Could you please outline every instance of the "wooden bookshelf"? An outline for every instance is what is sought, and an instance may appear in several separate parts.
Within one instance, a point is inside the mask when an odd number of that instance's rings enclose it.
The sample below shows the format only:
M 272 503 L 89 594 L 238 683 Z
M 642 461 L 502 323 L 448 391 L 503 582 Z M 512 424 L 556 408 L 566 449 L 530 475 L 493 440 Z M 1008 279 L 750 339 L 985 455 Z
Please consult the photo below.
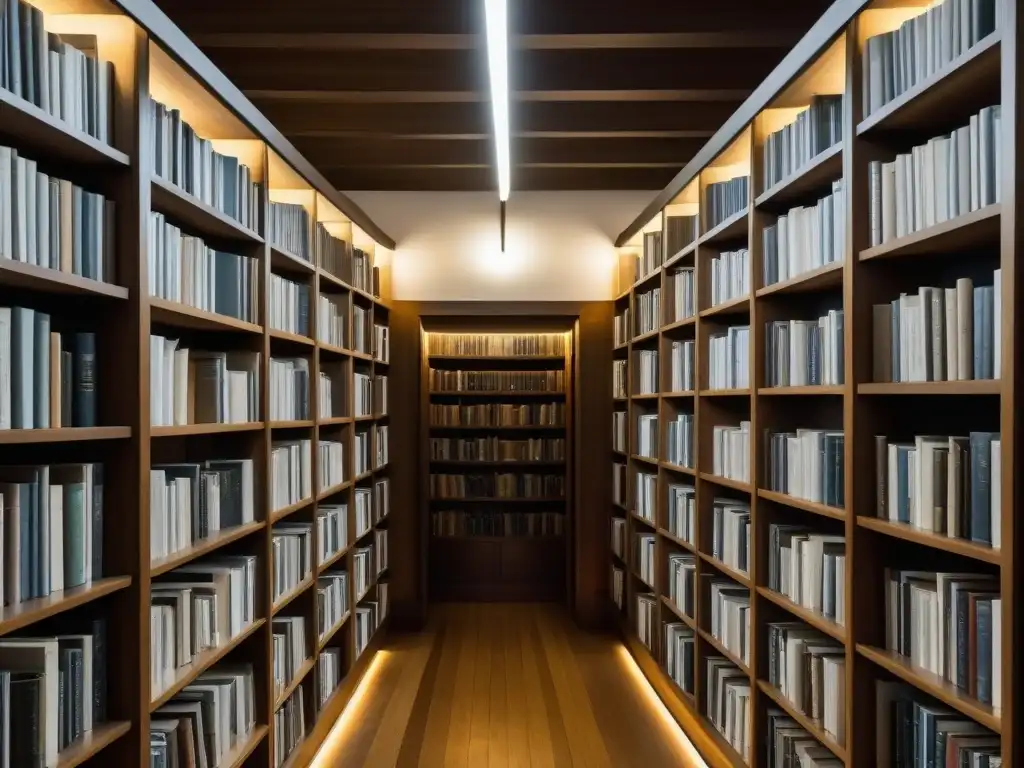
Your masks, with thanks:
M 96 36 L 100 58 L 113 63 L 111 141 L 109 145 L 8 91 L 0 90 L 3 142 L 56 176 L 101 193 L 116 206 L 113 277 L 105 282 L 23 261 L 0 262 L 2 304 L 40 309 L 70 328 L 96 331 L 96 426 L 0 431 L 0 462 L 7 465 L 98 462 L 104 467 L 103 569 L 90 583 L 4 607 L 0 614 L 0 635 L 40 636 L 87 631 L 91 620 L 105 618 L 108 628 L 108 719 L 60 752 L 57 766 L 150 764 L 149 722 L 158 708 L 219 663 L 251 664 L 256 701 L 255 728 L 233 745 L 221 768 L 274 765 L 276 707 L 302 684 L 307 733 L 292 752 L 291 765 L 307 765 L 348 701 L 383 640 L 387 624 L 387 568 L 371 568 L 370 584 L 357 596 L 353 565 L 356 549 L 390 526 L 390 516 L 375 517 L 363 542 L 356 542 L 354 500 L 357 487 L 377 493 L 377 482 L 389 478 L 389 463 L 376 461 L 378 428 L 389 424 L 388 409 L 378 402 L 354 425 L 354 376 L 358 372 L 374 377 L 388 375 L 389 356 L 375 345 L 374 325 L 389 326 L 390 302 L 373 284 L 373 267 L 386 269 L 394 241 L 321 176 L 150 0 L 39 0 L 48 31 Z M 175 568 L 225 554 L 256 556 L 255 619 L 239 633 L 175 671 L 173 682 L 162 691 L 151 690 L 150 594 L 155 584 Z M 260 352 L 258 418 L 248 423 L 151 425 L 150 333 L 187 340 L 192 349 Z M 222 531 L 159 559 L 150 557 L 150 467 L 155 464 L 220 458 L 252 459 L 255 521 Z M 151 294 L 149 283 L 151 210 L 214 248 L 253 259 L 256 319 L 252 323 Z M 260 185 L 252 227 L 155 174 L 148 99 L 179 109 L 183 120 L 220 153 L 237 157 Z M 272 532 L 279 521 L 311 523 L 314 556 L 317 550 L 316 511 L 322 504 L 348 505 L 348 544 L 313 570 L 297 588 L 273 603 Z M 270 509 L 269 464 L 272 441 L 298 437 L 312 441 L 312 497 L 280 510 Z M 309 361 L 309 418 L 285 422 L 269 420 L 269 358 L 303 356 Z M 308 659 L 280 696 L 274 696 L 272 622 L 275 613 L 304 617 Z M 269 327 L 269 277 L 274 272 L 303 282 L 309 293 L 309 336 L 288 333 Z M 308 262 L 275 248 L 267 224 L 271 200 L 308 200 Z M 369 282 L 331 272 L 313 234 L 318 223 L 365 255 Z M 332 628 L 318 627 L 317 577 L 328 571 L 348 571 L 348 614 Z M 320 341 L 316 308 L 319 295 L 330 294 L 342 306 L 347 336 L 340 345 Z M 322 438 L 344 445 L 343 482 L 321 489 L 315 449 Z M 341 679 L 335 689 L 320 691 L 319 656 L 330 648 L 340 650 Z M 318 376 L 323 369 L 338 381 L 334 415 L 318 415 Z M 373 603 L 378 608 L 367 646 L 359 654 L 356 613 Z M 369 434 L 369 464 L 356 479 L 355 442 L 359 430 Z M 364 309 L 368 343 L 359 348 L 351 337 L 356 307 Z
M 622 605 L 610 605 L 631 653 L 710 766 L 774 766 L 767 752 L 768 710 L 783 711 L 844 766 L 877 766 L 876 736 L 885 716 L 875 702 L 878 682 L 902 682 L 922 704 L 949 708 L 998 737 L 1003 766 L 1024 763 L 1024 741 L 1009 724 L 1019 721 L 1020 679 L 1013 653 L 1020 641 L 1014 589 L 1021 579 L 1016 471 L 1012 462 L 1021 425 L 1017 378 L 1020 350 L 1013 323 L 1020 283 L 1015 264 L 1018 182 L 1022 168 L 1020 121 L 1006 115 L 1019 112 L 1021 16 L 1016 2 L 997 0 L 997 30 L 869 115 L 864 107 L 866 38 L 892 31 L 930 6 L 911 0 L 838 0 L 694 158 L 617 239 L 621 259 L 613 312 L 632 312 L 628 336 L 612 346 L 613 359 L 627 362 L 626 386 L 634 385 L 634 351 L 659 349 L 659 392 L 613 399 L 612 411 L 626 414 L 628 443 L 611 452 L 612 466 L 624 468 L 624 493 L 610 505 L 609 516 L 625 524 L 624 556 L 609 551 L 608 569 L 622 573 Z M 1002 706 L 996 709 L 886 647 L 886 569 L 996 575 L 1002 613 L 1001 654 L 992 665 L 1001 682 Z M 999 432 L 1001 442 L 1000 507 L 1001 547 L 892 522 L 876 509 L 875 434 L 912 442 L 915 435 L 964 435 L 972 431 Z M 873 307 L 920 286 L 951 286 L 956 277 L 973 276 L 975 285 L 990 285 L 992 268 L 1002 269 L 1000 379 L 898 383 L 873 381 Z M 995 170 L 999 200 L 872 247 L 869 163 L 885 161 L 963 125 L 983 107 L 1002 104 L 1002 161 Z M 843 738 L 837 738 L 770 683 L 768 624 L 798 622 L 839 644 L 845 665 Z M 770 525 L 787 523 L 845 539 L 845 622 L 838 623 L 769 588 Z M 844 504 L 835 506 L 771 490 L 763 431 L 788 432 L 801 428 L 841 430 L 845 441 L 842 464 Z M 843 309 L 843 377 L 840 384 L 769 387 L 765 323 L 782 320 L 814 320 L 828 308 Z M 761 231 L 795 206 L 809 206 L 829 194 L 837 180 L 843 184 L 841 259 L 766 284 L 762 268 L 767 257 Z M 666 461 L 666 438 L 659 433 L 654 584 L 641 579 L 634 537 L 653 528 L 635 513 L 637 473 L 653 471 L 648 457 L 638 457 L 636 415 L 657 413 L 661 427 L 690 402 L 695 419 L 694 469 L 675 467 Z M 768 135 L 793 122 L 814 95 L 842 94 L 841 139 L 772 184 L 763 158 Z M 748 755 L 740 755 L 709 722 L 705 662 L 708 655 L 730 657 L 751 682 Z M 710 574 L 749 589 L 749 663 L 744 664 L 710 632 L 710 605 L 701 580 Z M 751 538 L 747 573 L 740 573 L 712 556 L 712 501 L 720 496 L 749 503 Z M 709 389 L 709 333 L 749 323 L 749 389 Z M 676 250 L 638 281 L 634 265 L 647 233 L 666 230 L 667 217 L 699 213 L 695 243 Z M 712 427 L 735 424 L 750 421 L 749 483 L 714 474 Z M 712 306 L 708 289 L 711 257 L 739 247 L 749 248 L 750 294 Z M 749 172 L 747 207 L 709 228 L 702 195 L 708 184 Z M 695 632 L 694 690 L 684 692 L 667 671 L 666 623 L 680 623 Z M 669 555 L 697 554 L 696 611 L 688 616 L 669 598 Z M 669 531 L 667 484 L 695 486 L 696 534 L 692 542 Z M 695 393 L 673 393 L 667 375 L 669 341 L 696 341 Z M 695 269 L 694 315 L 681 319 L 664 312 L 675 268 Z M 657 330 L 638 333 L 634 322 L 641 295 L 659 286 L 663 313 Z M 649 644 L 640 641 L 638 594 L 655 598 Z M 990 279 L 979 282 L 979 259 Z

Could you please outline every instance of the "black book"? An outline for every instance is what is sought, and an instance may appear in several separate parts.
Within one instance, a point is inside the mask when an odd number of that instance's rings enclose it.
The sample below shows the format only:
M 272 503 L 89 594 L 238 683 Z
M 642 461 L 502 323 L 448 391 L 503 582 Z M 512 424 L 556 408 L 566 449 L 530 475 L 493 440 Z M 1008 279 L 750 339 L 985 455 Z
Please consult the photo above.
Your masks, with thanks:
M 10 764 L 19 768 L 45 768 L 45 756 L 42 731 L 44 716 L 42 710 L 44 677 L 42 673 L 30 673 L 19 672 L 11 674 L 10 689 Z
M 74 376 L 74 427 L 96 427 L 95 372 L 96 340 L 95 333 L 89 332 L 75 333 L 73 366 Z

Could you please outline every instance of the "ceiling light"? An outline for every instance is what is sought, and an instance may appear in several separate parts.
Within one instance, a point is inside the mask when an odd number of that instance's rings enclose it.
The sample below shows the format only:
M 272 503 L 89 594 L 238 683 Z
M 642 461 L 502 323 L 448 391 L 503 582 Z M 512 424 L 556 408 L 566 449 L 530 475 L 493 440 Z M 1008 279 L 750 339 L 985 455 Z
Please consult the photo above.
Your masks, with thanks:
M 510 193 L 509 94 L 508 77 L 508 33 L 507 0 L 485 0 L 487 43 L 490 86 L 495 138 L 499 197 L 502 202 L 507 201 Z

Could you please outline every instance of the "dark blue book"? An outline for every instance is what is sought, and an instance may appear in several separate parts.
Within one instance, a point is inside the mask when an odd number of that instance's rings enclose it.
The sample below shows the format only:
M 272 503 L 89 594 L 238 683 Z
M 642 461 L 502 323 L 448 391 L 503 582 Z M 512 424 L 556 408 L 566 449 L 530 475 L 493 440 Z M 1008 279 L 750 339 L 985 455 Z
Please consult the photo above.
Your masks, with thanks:
M 992 655 L 992 597 L 979 597 L 975 604 L 975 625 L 974 629 L 976 636 L 976 698 L 983 703 L 992 704 L 992 676 L 993 672 Z
M 991 545 L 991 445 L 998 433 L 982 432 L 971 432 L 969 436 L 971 457 L 970 540 Z
M 97 423 L 95 383 L 96 357 L 96 342 L 95 333 L 89 332 L 75 333 L 74 341 L 73 364 L 73 426 L 78 427 L 95 427 Z

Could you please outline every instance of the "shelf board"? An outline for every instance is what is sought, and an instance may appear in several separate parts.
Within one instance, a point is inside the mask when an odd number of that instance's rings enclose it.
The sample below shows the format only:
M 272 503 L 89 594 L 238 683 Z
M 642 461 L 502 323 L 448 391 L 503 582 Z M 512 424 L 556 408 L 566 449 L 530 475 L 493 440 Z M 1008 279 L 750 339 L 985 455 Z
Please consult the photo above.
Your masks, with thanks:
M 663 263 L 662 270 L 666 271 L 689 256 L 696 252 L 697 240 L 695 239 L 674 254 Z
M 317 577 L 328 571 L 343 559 L 351 549 L 353 545 L 349 544 L 338 551 L 332 554 L 323 562 L 317 565 Z
M 658 459 L 653 457 L 639 456 L 641 455 L 631 454 L 630 457 L 632 460 L 648 464 L 657 467 L 659 463 Z
M 660 393 L 663 398 L 691 398 L 695 396 L 694 390 L 680 390 Z
M 518 543 L 524 542 L 543 543 L 560 542 L 564 540 L 564 535 L 511 535 L 507 536 L 466 534 L 456 535 L 446 535 L 440 536 L 432 534 L 429 539 L 433 542 L 458 542 L 462 543 L 477 542 L 499 542 L 514 541 Z
M 704 552 L 699 552 L 699 558 L 706 563 L 710 565 L 723 574 L 737 583 L 749 589 L 753 588 L 752 582 L 749 576 Z
M 317 267 L 311 262 L 304 259 L 281 248 L 270 244 L 271 266 L 284 271 L 311 274 L 316 273 Z
M 647 274 L 635 280 L 632 285 L 632 289 L 634 292 L 638 292 L 640 288 L 660 277 L 663 271 L 662 266 L 659 266 Z
M 0 89 L 0 122 L 3 126 L 3 134 L 17 139 L 17 143 L 26 145 L 36 152 L 43 152 L 52 159 L 61 159 L 84 164 L 115 168 L 128 166 L 131 161 L 128 155 L 114 148 L 54 117 L 35 105 L 5 89 Z
M 263 244 L 264 240 L 261 236 L 217 209 L 173 184 L 154 175 L 151 180 L 151 196 L 153 209 L 165 214 L 175 223 L 183 225 L 197 235 Z
M 294 588 L 277 599 L 273 604 L 271 614 L 272 617 L 276 615 L 312 586 L 315 582 L 315 574 L 313 573 L 307 576 Z
M 741 660 L 739 656 L 728 649 L 716 638 L 709 632 L 698 627 L 697 633 L 701 638 L 715 649 L 715 651 L 723 656 L 738 667 L 744 674 L 751 676 L 751 672 L 749 666 Z M 701 655 L 702 659 L 707 657 Z
M 750 493 L 754 490 L 751 484 L 743 481 L 738 481 L 708 473 L 700 472 L 699 479 L 725 487 L 732 488 L 736 490 Z
M 779 282 L 758 289 L 755 294 L 758 298 L 780 294 L 805 293 L 840 287 L 843 283 L 844 263 L 840 261 L 830 263 Z
M 427 359 L 437 361 L 472 361 L 495 362 L 540 361 L 565 361 L 565 355 L 459 355 L 429 354 Z
M 757 493 L 758 497 L 783 505 L 802 510 L 818 515 L 838 520 L 846 520 L 846 510 L 820 503 L 802 499 L 786 494 L 765 489 L 758 489 Z
M 223 315 L 199 309 L 178 302 L 151 296 L 149 300 L 151 321 L 177 327 L 210 331 L 236 331 L 254 334 L 262 334 L 262 326 Z
M 269 334 L 271 339 L 309 347 L 316 347 L 316 342 L 311 337 L 279 330 L 275 329 L 270 329 Z
M 151 426 L 151 438 L 165 437 L 208 435 L 226 433 L 263 431 L 264 427 L 264 422 L 245 422 L 228 424 L 216 423 L 205 423 L 169 426 Z
M 953 61 L 940 68 L 932 75 L 889 102 L 861 121 L 856 130 L 858 136 L 869 132 L 912 129 L 962 105 L 974 105 L 980 87 L 986 82 L 998 88 L 1000 71 L 1000 52 L 1001 32 L 997 29 Z
M 748 235 L 748 208 L 744 208 L 723 221 L 697 239 L 698 247 L 733 240 L 746 239 Z
M 116 284 L 103 282 L 66 272 L 10 259 L 1 259 L 0 264 L 0 284 L 53 294 L 126 300 L 130 294 L 128 289 Z M 1 88 L 0 93 L 6 93 Z
M 99 578 L 91 583 L 52 593 L 47 596 L 5 606 L 0 611 L 0 635 L 7 635 L 35 623 L 94 601 L 130 586 L 133 581 L 129 576 Z
M 292 429 L 311 428 L 317 423 L 313 420 L 293 420 L 289 421 L 275 421 L 269 422 L 270 429 Z
M 325 352 L 332 355 L 347 357 L 351 357 L 351 351 L 342 346 L 338 346 L 317 340 L 316 346 L 321 352 Z
M 318 639 L 317 650 L 318 654 L 324 650 L 349 619 L 351 615 L 351 611 L 347 611 L 335 625 L 330 628 Z
M 697 315 L 692 315 L 691 316 L 678 320 L 670 322 L 662 326 L 660 330 L 664 333 L 670 332 L 682 328 L 690 327 L 696 324 Z
M 566 501 L 565 497 L 508 498 L 490 497 L 475 497 L 449 498 L 431 497 L 429 502 L 434 503 L 529 503 L 561 503 Z
M 334 426 L 347 424 L 353 422 L 353 418 L 346 416 L 319 418 L 315 422 L 320 426 Z
M 646 527 L 656 530 L 656 522 L 643 517 L 631 509 L 628 514 L 630 518 Z
M 0 430 L 0 445 L 16 445 L 46 443 L 78 442 L 119 439 L 126 439 L 131 437 L 131 427 L 63 427 L 55 429 L 16 429 Z
M 511 425 L 495 426 L 473 425 L 432 425 L 428 428 L 432 430 L 460 430 L 483 431 L 508 431 L 512 430 L 527 431 L 545 430 L 549 431 L 554 430 L 565 430 L 565 425 Z
M 308 497 L 295 503 L 272 511 L 270 516 L 270 520 L 272 524 L 284 519 L 296 512 L 309 506 L 314 503 L 314 497 Z
M 973 541 L 948 536 L 918 529 L 904 523 L 878 518 L 861 516 L 856 519 L 859 526 L 890 537 L 923 545 L 931 548 L 996 565 L 1002 565 L 1002 551 Z
M 220 764 L 226 768 L 240 768 L 245 764 L 247 759 L 256 749 L 269 732 L 268 726 L 264 725 L 256 725 L 245 740 L 235 745 L 221 760 Z
M 842 395 L 846 392 L 844 385 L 807 385 L 803 386 L 792 386 L 764 387 L 756 389 L 759 396 L 809 396 Z
M 1001 204 L 995 203 L 938 224 L 861 251 L 858 258 L 862 261 L 890 258 L 914 256 L 930 257 L 939 254 L 954 254 L 964 250 L 972 249 L 986 243 L 998 243 L 1000 235 Z
M 751 392 L 750 388 L 733 388 L 731 389 L 704 389 L 699 392 L 699 397 L 749 397 Z
M 667 530 L 659 527 L 657 531 L 659 535 L 691 553 L 697 554 L 697 550 L 695 546 L 691 544 Z
M 840 141 L 818 154 L 794 173 L 772 186 L 755 199 L 755 207 L 764 207 L 781 208 L 790 206 L 810 193 L 827 187 L 829 183 L 842 177 L 843 145 Z
M 1001 391 L 1001 382 L 997 380 L 967 380 L 965 381 L 944 381 L 889 383 L 866 383 L 857 385 L 857 393 L 863 395 L 998 395 Z
M 974 699 L 950 682 L 926 670 L 912 665 L 909 659 L 892 651 L 858 643 L 856 647 L 858 653 L 889 672 L 978 722 L 996 733 L 1001 733 L 1001 720 L 999 711 Z
M 660 327 L 652 330 L 635 335 L 630 341 L 631 344 L 637 344 L 656 338 L 660 332 Z
M 758 686 L 762 692 L 791 717 L 805 730 L 836 756 L 838 760 L 845 764 L 847 760 L 846 749 L 815 720 L 802 712 L 784 696 L 782 692 L 764 680 L 758 680 Z
M 636 569 L 631 568 L 629 573 L 649 590 L 653 593 L 658 593 L 654 585 L 646 580 Z
M 512 468 L 521 467 L 531 467 L 535 466 L 540 467 L 565 466 L 565 460 L 489 460 L 485 461 L 477 460 L 472 460 L 430 459 L 430 463 L 439 466 L 463 466 L 496 467 L 508 467 Z
M 727 300 L 699 312 L 699 316 L 702 318 L 749 313 L 750 307 L 750 295 L 748 294 L 743 296 Z
M 75 768 L 93 757 L 102 750 L 127 733 L 131 728 L 131 723 L 126 721 L 113 721 L 94 724 L 92 729 L 77 740 L 59 752 L 56 768 Z
M 341 483 L 329 487 L 317 493 L 316 498 L 318 502 L 344 490 L 350 486 L 354 481 L 350 481 L 346 480 Z M 366 477 L 371 473 L 364 473 L 364 474 L 356 477 L 355 481 L 358 481 Z
M 207 538 L 196 542 L 187 548 L 150 562 L 150 571 L 151 577 L 156 577 L 211 553 L 264 527 L 264 523 L 260 520 L 242 525 L 225 529 Z
M 636 394 L 631 394 L 629 398 L 631 400 L 637 401 L 652 400 L 656 400 L 660 397 L 658 393 L 638 393 Z
M 178 669 L 175 681 L 150 702 L 149 709 L 152 714 L 169 701 L 191 683 L 200 675 L 221 660 L 264 625 L 266 619 L 257 619 L 228 641 L 220 646 L 202 652 L 195 657 L 192 662 Z
M 661 600 L 662 604 L 677 618 L 684 623 L 691 629 L 695 631 L 697 628 L 695 619 L 687 615 L 681 610 L 666 596 L 662 595 Z
M 547 398 L 551 399 L 556 398 L 564 398 L 567 394 L 563 391 L 534 391 L 512 390 L 493 390 L 489 391 L 459 391 L 455 392 L 447 391 L 429 391 L 430 396 L 475 397 L 528 397 Z
M 695 469 L 678 465 L 665 461 L 660 461 L 658 466 L 671 471 L 681 473 L 693 476 L 697 474 Z
M 292 678 L 276 697 L 274 707 L 275 712 L 287 701 L 314 667 L 316 663 L 316 657 L 314 656 L 306 660 L 295 673 Z
M 819 613 L 806 608 L 794 602 L 784 595 L 767 588 L 758 586 L 756 593 L 818 630 L 838 641 L 845 644 L 846 640 L 846 633 L 845 628 Z

